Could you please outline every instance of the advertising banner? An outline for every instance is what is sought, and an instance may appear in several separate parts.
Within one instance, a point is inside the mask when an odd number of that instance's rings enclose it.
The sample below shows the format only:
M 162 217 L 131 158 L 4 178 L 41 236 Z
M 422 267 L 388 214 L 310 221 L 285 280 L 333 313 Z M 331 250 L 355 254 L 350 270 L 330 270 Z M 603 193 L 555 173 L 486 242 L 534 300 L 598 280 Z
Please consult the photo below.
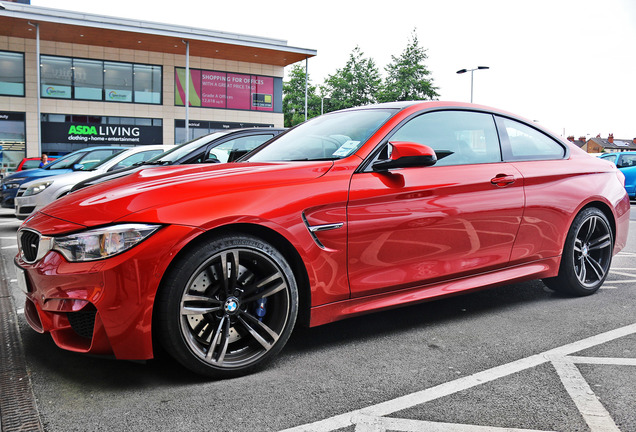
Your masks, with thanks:
M 201 85 L 202 89 L 202 107 L 222 108 L 226 107 L 227 73 L 208 71 L 202 71 L 202 81 Z
M 175 68 L 175 105 L 184 105 L 186 85 L 190 85 L 189 92 L 189 106 L 197 107 L 201 107 L 201 70 L 190 69 L 190 78 L 186 84 L 185 72 L 185 69 L 179 68 Z
M 210 108 L 268 111 L 275 111 L 274 95 L 275 77 L 256 76 L 254 75 L 191 69 L 190 74 L 189 89 L 190 106 L 198 106 Z M 185 79 L 185 68 L 175 68 L 175 105 L 184 106 L 186 81 Z

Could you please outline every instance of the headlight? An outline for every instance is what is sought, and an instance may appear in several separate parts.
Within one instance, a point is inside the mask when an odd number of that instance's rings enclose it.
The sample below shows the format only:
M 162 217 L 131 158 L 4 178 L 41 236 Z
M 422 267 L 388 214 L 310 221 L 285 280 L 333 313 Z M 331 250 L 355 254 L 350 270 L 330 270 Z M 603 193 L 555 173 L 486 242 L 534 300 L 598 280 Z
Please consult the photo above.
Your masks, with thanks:
M 21 183 L 6 183 L 4 186 L 8 189 L 12 189 L 19 188 L 20 184 Z
M 54 237 L 54 242 L 53 249 L 59 251 L 68 261 L 91 261 L 103 259 L 119 254 L 131 248 L 141 242 L 161 227 L 160 225 L 138 224 L 121 224 L 102 228 L 94 229 L 61 237 Z
M 54 181 L 46 181 L 44 182 L 38 183 L 28 187 L 22 196 L 26 196 L 35 195 L 41 192 L 51 185 Z

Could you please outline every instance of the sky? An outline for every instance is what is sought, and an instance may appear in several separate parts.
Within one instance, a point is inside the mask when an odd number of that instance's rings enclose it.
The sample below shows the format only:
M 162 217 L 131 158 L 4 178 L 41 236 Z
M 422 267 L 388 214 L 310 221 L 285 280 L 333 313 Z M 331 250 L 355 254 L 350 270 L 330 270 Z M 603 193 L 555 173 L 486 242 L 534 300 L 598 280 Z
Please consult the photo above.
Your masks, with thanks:
M 457 75 L 456 70 L 488 66 L 488 70 L 474 71 L 473 99 L 475 103 L 503 109 L 534 121 L 560 135 L 591 138 L 598 135 L 626 139 L 636 138 L 636 0 L 395 0 L 391 2 L 348 0 L 325 0 L 309 2 L 302 0 L 243 0 L 239 1 L 185 0 L 162 2 L 155 0 L 31 0 L 33 5 L 201 28 L 286 40 L 289 46 L 318 50 L 317 56 L 309 60 L 309 75 L 312 84 L 318 85 L 345 65 L 354 47 L 359 46 L 365 57 L 373 59 L 380 71 L 405 49 L 414 30 L 428 57 L 426 63 L 441 100 L 469 102 L 471 94 L 470 74 Z

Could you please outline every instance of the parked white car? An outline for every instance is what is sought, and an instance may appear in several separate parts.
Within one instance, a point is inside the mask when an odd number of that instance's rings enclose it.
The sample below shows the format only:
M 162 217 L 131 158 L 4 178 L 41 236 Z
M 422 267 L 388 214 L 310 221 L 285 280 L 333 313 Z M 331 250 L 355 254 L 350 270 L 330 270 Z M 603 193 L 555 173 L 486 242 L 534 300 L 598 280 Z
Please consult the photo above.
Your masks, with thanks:
M 131 148 L 102 161 L 98 164 L 90 167 L 81 165 L 74 167 L 74 172 L 42 178 L 20 185 L 15 201 L 15 214 L 18 219 L 25 219 L 33 213 L 38 211 L 48 204 L 69 193 L 72 187 L 79 182 L 100 174 L 131 166 L 136 163 L 146 161 L 174 147 L 170 145 L 144 145 Z

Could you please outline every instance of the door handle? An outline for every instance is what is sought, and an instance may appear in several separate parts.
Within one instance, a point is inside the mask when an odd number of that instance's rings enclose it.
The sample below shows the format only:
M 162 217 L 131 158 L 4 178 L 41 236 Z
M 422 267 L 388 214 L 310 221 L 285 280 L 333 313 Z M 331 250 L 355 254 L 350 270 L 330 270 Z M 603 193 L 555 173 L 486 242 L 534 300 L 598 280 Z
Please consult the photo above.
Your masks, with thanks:
M 513 183 L 516 181 L 514 175 L 498 174 L 493 178 L 491 179 L 491 183 L 499 187 L 504 187 Z

